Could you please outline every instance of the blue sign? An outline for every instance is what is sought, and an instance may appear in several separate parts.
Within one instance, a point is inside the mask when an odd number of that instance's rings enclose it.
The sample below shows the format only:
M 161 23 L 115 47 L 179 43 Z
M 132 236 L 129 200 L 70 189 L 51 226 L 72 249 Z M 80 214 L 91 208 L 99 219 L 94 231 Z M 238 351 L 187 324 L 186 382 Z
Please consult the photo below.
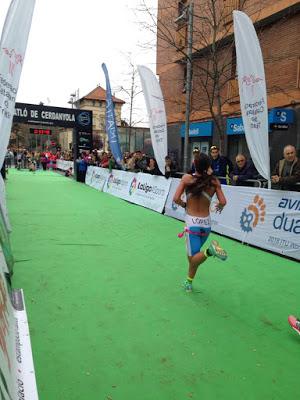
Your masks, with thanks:
M 115 117 L 114 106 L 112 98 L 111 89 L 110 84 L 109 77 L 106 65 L 103 62 L 102 67 L 104 72 L 106 80 L 106 129 L 108 136 L 110 146 L 113 156 L 118 164 L 122 166 L 122 155 L 119 143 L 118 131 Z
M 228 118 L 226 122 L 227 126 L 226 129 L 227 135 L 236 135 L 245 134 L 244 128 L 243 121 L 241 117 L 237 117 L 239 118 Z
M 294 110 L 290 109 L 280 109 L 274 108 L 269 111 L 268 116 L 269 124 L 290 124 L 294 122 Z M 245 134 L 243 122 L 242 117 L 237 117 L 235 118 L 227 118 L 226 125 L 226 129 L 227 135 L 236 135 Z M 270 126 L 269 129 L 270 132 Z
M 269 123 L 282 124 L 290 124 L 294 123 L 294 110 L 290 109 L 280 109 L 274 108 L 269 111 Z
M 203 122 L 199 122 L 191 123 L 189 129 L 189 137 L 203 137 L 212 136 L 213 132 L 213 121 L 205 121 Z M 184 122 L 181 126 L 181 137 L 184 138 L 185 136 L 185 124 Z

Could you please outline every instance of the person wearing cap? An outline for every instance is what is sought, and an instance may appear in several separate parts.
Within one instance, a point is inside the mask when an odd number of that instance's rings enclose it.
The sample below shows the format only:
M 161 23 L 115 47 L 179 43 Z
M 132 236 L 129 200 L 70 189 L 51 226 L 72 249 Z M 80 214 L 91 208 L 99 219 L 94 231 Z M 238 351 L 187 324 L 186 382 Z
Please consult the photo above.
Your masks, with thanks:
M 213 174 L 218 177 L 222 177 L 226 179 L 221 179 L 221 183 L 225 183 L 224 184 L 228 183 L 229 177 L 229 175 L 233 168 L 233 166 L 230 160 L 226 157 L 221 155 L 220 151 L 218 146 L 213 145 L 210 149 L 211 165 L 211 166 L 213 170 Z

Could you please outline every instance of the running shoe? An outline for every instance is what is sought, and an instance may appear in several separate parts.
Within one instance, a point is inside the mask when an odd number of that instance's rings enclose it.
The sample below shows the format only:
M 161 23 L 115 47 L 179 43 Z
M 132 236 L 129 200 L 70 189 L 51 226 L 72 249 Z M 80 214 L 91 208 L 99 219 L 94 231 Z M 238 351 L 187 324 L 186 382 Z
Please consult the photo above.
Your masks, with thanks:
M 225 250 L 220 247 L 219 243 L 215 240 L 214 240 L 212 241 L 211 242 L 209 248 L 210 253 L 215 257 L 216 257 L 224 261 L 227 259 L 227 253 Z
M 186 292 L 192 292 L 192 283 L 187 280 L 186 279 L 183 283 L 183 288 L 184 288 Z
M 288 321 L 291 327 L 299 334 L 300 334 L 300 320 L 298 319 L 294 316 L 290 315 L 288 318 Z

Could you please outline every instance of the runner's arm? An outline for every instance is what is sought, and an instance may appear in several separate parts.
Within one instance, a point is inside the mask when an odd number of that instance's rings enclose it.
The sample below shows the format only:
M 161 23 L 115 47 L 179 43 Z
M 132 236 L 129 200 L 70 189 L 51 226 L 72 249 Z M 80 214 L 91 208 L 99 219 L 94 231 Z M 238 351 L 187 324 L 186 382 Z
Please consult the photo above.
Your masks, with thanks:
M 189 175 L 184 175 L 181 180 L 174 195 L 173 200 L 175 203 L 184 208 L 186 208 L 186 202 L 184 202 L 181 198 L 184 192 L 187 185 L 187 180 L 189 179 Z
M 224 194 L 222 190 L 222 188 L 219 180 L 217 179 L 216 178 L 215 184 L 215 188 L 217 197 L 219 202 L 216 208 L 217 208 L 218 211 L 221 212 L 225 206 L 227 202 Z

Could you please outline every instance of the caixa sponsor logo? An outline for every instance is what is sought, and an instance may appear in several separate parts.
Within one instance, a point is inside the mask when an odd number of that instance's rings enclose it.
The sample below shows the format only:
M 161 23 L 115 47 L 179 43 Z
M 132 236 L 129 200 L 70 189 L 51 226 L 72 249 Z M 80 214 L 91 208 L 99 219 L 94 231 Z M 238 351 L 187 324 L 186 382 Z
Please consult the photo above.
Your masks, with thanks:
M 275 217 L 273 221 L 273 225 L 274 229 L 278 230 L 282 230 L 288 232 L 296 234 L 300 234 L 300 218 L 294 217 L 294 215 L 288 215 L 285 211 Z M 278 204 L 278 207 L 283 209 L 287 211 L 300 211 L 300 200 L 287 198 L 282 198 Z
M 242 124 L 237 124 L 234 123 L 230 124 L 230 129 L 235 133 L 244 133 L 244 125 Z

